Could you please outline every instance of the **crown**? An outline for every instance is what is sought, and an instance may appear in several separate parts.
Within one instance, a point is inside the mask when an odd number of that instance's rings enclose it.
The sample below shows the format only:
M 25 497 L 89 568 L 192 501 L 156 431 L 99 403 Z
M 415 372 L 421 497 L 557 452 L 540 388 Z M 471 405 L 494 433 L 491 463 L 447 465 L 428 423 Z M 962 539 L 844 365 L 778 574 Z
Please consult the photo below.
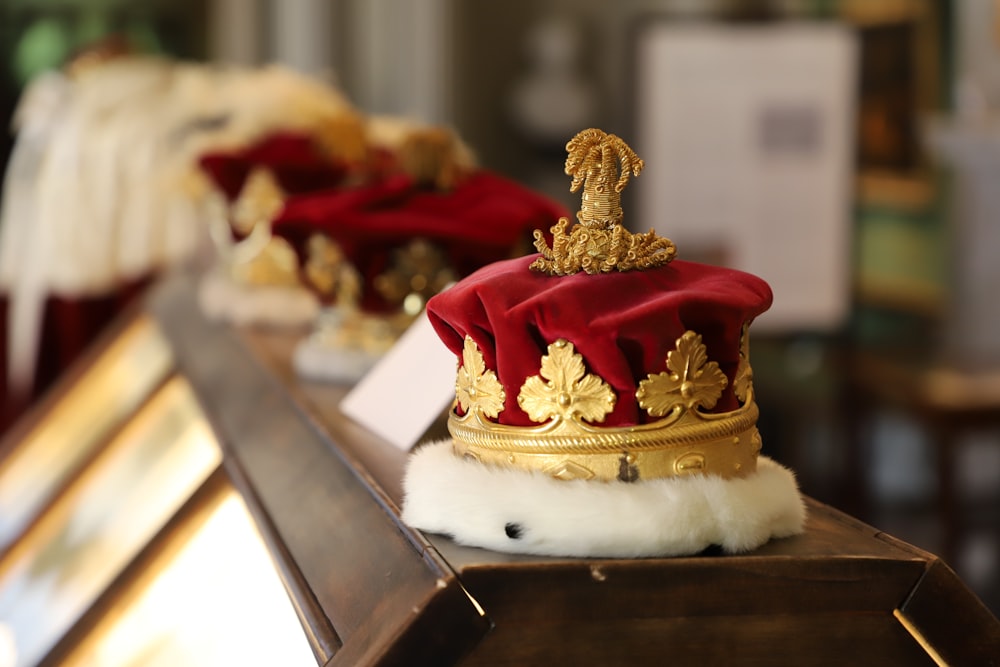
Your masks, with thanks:
M 753 474 L 761 447 L 749 359 L 748 329 L 751 320 L 770 304 L 770 291 L 761 280 L 740 272 L 685 262 L 671 264 L 677 252 L 673 242 L 654 233 L 632 234 L 623 228 L 620 194 L 631 175 L 638 175 L 644 163 L 619 137 L 592 129 L 581 132 L 567 144 L 566 172 L 573 177 L 572 192 L 583 186 L 583 204 L 578 223 L 568 234 L 566 217 L 554 225 L 552 247 L 535 231 L 537 256 L 526 275 L 519 260 L 487 268 L 430 302 L 431 322 L 454 351 L 461 340 L 455 403 L 448 422 L 455 454 L 498 467 L 535 471 L 560 480 L 585 479 L 628 482 L 701 473 L 728 479 Z M 722 355 L 723 365 L 709 357 L 709 348 Z M 543 353 L 525 360 L 524 349 Z

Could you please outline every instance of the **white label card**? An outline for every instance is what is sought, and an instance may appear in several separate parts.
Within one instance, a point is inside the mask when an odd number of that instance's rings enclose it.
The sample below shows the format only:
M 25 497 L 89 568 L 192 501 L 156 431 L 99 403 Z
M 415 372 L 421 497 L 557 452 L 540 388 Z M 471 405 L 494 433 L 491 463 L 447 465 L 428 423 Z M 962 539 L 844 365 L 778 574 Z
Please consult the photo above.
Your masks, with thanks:
M 396 343 L 341 401 L 340 408 L 345 414 L 389 442 L 405 451 L 411 449 L 433 422 L 454 401 L 457 358 L 445 346 L 434 331 L 425 313 L 419 316 Z

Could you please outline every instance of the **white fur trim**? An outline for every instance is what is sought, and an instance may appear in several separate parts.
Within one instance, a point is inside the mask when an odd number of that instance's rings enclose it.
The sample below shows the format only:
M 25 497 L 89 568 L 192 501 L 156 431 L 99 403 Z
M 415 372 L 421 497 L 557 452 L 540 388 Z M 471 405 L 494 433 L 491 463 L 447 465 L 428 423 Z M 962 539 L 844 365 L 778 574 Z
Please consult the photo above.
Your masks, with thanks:
M 327 343 L 319 343 L 312 337 L 307 337 L 297 344 L 293 353 L 293 368 L 298 376 L 305 379 L 352 385 L 359 381 L 375 364 L 381 356 L 356 347 L 346 347 L 336 348 Z
M 802 532 L 806 511 L 792 472 L 764 456 L 759 459 L 757 472 L 744 478 L 725 480 L 718 477 L 698 475 L 633 482 L 560 481 L 539 473 L 493 467 L 454 456 L 450 439 L 421 446 L 411 457 L 404 480 L 405 499 L 402 518 L 410 526 L 430 532 L 449 534 L 459 543 L 510 552 L 564 556 L 625 557 L 691 555 L 717 544 L 730 553 L 745 552 L 761 545 L 773 537 L 784 537 Z M 520 534 L 515 540 L 507 535 L 507 525 L 518 526 Z
M 216 321 L 230 322 L 239 325 L 262 325 L 282 327 L 302 327 L 315 321 L 320 311 L 318 300 L 305 287 L 253 286 L 239 285 L 221 271 L 212 271 L 203 276 L 199 285 L 198 298 L 200 307 L 206 318 Z

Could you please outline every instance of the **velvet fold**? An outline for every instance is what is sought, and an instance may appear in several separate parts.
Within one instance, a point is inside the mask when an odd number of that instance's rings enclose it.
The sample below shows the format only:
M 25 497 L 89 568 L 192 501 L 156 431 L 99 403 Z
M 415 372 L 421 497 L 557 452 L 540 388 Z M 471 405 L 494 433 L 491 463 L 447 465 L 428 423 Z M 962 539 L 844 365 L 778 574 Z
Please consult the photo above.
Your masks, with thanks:
M 518 392 L 527 378 L 539 374 L 541 359 L 550 344 L 561 338 L 569 341 L 582 356 L 588 372 L 599 376 L 612 387 L 618 398 L 613 411 L 605 417 L 603 425 L 618 426 L 644 423 L 650 419 L 633 398 L 639 383 L 649 375 L 666 371 L 666 355 L 675 348 L 677 339 L 690 329 L 702 336 L 709 360 L 717 362 L 728 379 L 727 386 L 712 412 L 728 412 L 738 407 L 732 386 L 739 359 L 741 328 L 769 308 L 773 292 L 764 280 L 744 272 L 679 260 L 653 270 L 590 275 L 550 276 L 527 269 L 536 256 L 528 256 L 488 265 L 428 302 L 428 316 L 441 340 L 461 360 L 465 335 L 471 336 L 482 353 L 487 367 L 495 371 L 506 393 L 505 407 L 496 421 L 525 427 L 533 423 L 517 403 Z
M 230 201 L 236 200 L 249 174 L 257 167 L 270 168 L 281 188 L 288 194 L 298 194 L 336 187 L 344 181 L 350 170 L 348 165 L 325 156 L 309 135 L 291 132 L 275 132 L 244 148 L 228 151 L 215 151 L 204 154 L 199 160 L 201 168 Z

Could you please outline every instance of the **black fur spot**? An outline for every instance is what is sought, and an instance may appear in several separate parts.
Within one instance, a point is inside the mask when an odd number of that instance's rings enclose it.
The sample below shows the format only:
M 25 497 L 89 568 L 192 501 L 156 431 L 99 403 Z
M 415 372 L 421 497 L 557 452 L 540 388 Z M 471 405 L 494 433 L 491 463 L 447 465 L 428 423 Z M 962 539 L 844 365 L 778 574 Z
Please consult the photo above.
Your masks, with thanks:
M 504 528 L 505 533 L 509 539 L 520 539 L 523 530 L 520 524 L 514 523 L 507 523 Z

